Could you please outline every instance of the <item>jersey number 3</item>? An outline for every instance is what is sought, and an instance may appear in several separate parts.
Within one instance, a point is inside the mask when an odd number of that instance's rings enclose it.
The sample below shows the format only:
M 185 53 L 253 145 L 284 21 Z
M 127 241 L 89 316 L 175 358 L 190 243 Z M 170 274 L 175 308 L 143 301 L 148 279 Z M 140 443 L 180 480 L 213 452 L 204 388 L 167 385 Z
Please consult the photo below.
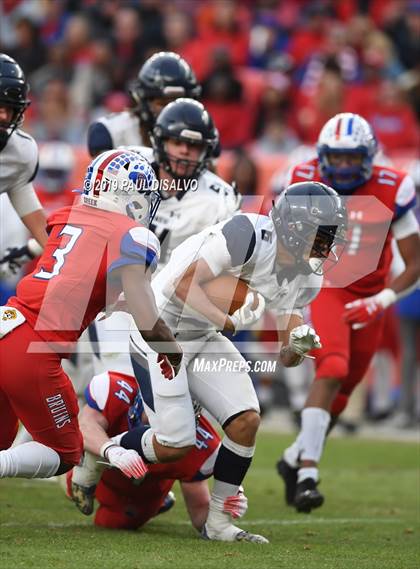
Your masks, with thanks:
M 56 248 L 52 255 L 56 260 L 51 272 L 42 269 L 34 275 L 34 277 L 46 280 L 49 280 L 58 275 L 65 262 L 65 257 L 73 248 L 77 240 L 80 236 L 82 232 L 82 229 L 71 225 L 66 225 L 59 234 L 59 236 L 65 235 L 70 236 L 70 238 L 66 245 L 62 248 Z

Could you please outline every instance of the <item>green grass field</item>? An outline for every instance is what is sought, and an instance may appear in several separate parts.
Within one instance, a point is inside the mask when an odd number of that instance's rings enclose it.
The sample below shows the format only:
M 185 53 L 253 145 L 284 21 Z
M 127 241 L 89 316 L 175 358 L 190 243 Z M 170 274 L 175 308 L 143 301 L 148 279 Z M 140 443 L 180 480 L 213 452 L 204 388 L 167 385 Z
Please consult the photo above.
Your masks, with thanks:
M 298 514 L 285 506 L 279 479 L 273 467 L 280 451 L 292 437 L 264 433 L 259 436 L 256 458 L 246 480 L 246 490 L 250 503 L 249 511 L 241 527 L 266 536 L 272 542 L 266 546 L 243 543 L 231 544 L 202 541 L 189 525 L 181 497 L 172 511 L 157 518 L 142 530 L 135 532 L 94 529 L 90 518 L 83 517 L 65 497 L 60 487 L 54 483 L 20 480 L 0 480 L 0 568 L 5 569 L 100 569 L 208 568 L 273 569 L 420 569 L 419 494 L 419 448 L 413 443 L 378 442 L 353 439 L 334 439 L 329 441 L 322 465 L 322 487 L 327 501 L 320 510 L 310 515 Z

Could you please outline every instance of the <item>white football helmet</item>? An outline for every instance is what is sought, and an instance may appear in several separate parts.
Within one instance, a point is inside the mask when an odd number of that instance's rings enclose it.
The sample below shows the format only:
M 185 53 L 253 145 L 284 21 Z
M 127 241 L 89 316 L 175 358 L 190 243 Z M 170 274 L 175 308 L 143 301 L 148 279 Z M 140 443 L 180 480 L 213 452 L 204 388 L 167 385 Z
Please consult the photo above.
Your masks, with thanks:
M 82 202 L 85 205 L 109 211 L 117 212 L 130 217 L 140 223 L 147 225 L 152 222 L 160 202 L 160 196 L 158 190 L 158 183 L 152 165 L 139 153 L 124 149 L 115 149 L 102 153 L 94 159 L 88 167 L 83 187 Z
M 374 133 L 368 122 L 359 115 L 351 113 L 340 113 L 329 120 L 322 129 L 318 138 L 317 149 L 321 173 L 325 182 L 341 193 L 350 192 L 370 179 L 372 172 L 373 159 L 377 151 L 377 141 Z M 328 155 L 336 153 L 354 153 L 361 153 L 363 158 L 361 165 L 344 168 L 339 168 L 330 164 Z

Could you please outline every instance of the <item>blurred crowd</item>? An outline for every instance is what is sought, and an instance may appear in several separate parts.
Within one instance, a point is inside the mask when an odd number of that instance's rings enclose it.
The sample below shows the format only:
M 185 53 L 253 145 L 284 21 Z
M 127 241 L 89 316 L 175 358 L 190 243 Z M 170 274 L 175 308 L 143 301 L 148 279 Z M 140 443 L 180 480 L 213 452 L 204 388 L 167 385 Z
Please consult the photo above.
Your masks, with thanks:
M 203 88 L 203 102 L 212 115 L 220 133 L 222 149 L 230 158 L 222 173 L 230 181 L 234 179 L 243 195 L 253 195 L 261 191 L 260 161 L 273 156 L 280 174 L 269 188 L 281 189 L 284 170 L 281 160 L 295 156 L 295 163 L 307 159 L 324 123 L 337 113 L 348 111 L 360 114 L 372 124 L 384 155 L 395 161 L 402 155 L 418 166 L 412 171 L 420 188 L 420 167 L 416 159 L 419 147 L 420 99 L 420 0 L 171 0 L 1 0 L 0 5 L 0 51 L 9 54 L 19 62 L 28 78 L 32 103 L 25 115 L 24 130 L 32 134 L 41 147 L 41 168 L 36 183 L 48 213 L 49 195 L 68 189 L 70 173 L 77 160 L 69 145 L 85 149 L 87 128 L 91 121 L 104 114 L 121 111 L 131 105 L 128 88 L 144 61 L 156 51 L 169 50 L 179 53 L 191 64 Z M 383 350 L 394 362 L 372 373 L 371 385 L 375 386 L 375 372 L 382 378 L 388 376 L 387 390 L 369 395 L 369 410 L 372 417 L 385 415 L 396 406 L 396 388 L 400 383 L 401 357 L 415 377 L 416 351 L 415 336 L 418 332 L 420 319 L 420 292 L 399 306 L 401 330 Z M 420 417 L 420 402 L 410 395 L 406 401 L 400 398 L 400 409 L 412 422 Z M 268 388 L 267 401 L 272 401 L 271 378 L 259 377 L 261 399 Z M 292 378 L 290 383 L 304 390 L 309 374 L 302 378 Z M 289 397 L 301 401 L 302 397 L 290 388 Z M 400 351 L 411 341 L 412 347 L 408 356 Z M 63 206 L 72 199 L 69 193 L 63 192 Z M 52 141 L 54 145 L 42 153 L 42 145 Z M 399 325 L 395 319 L 391 328 L 396 333 Z
M 300 143 L 313 144 L 325 120 L 342 111 L 358 112 L 371 122 L 386 152 L 416 149 L 418 142 L 418 119 L 420 115 L 420 1 L 416 0 L 177 0 L 170 2 L 159 0 L 5 0 L 0 5 L 1 50 L 18 60 L 30 80 L 33 104 L 27 114 L 25 127 L 39 142 L 56 139 L 83 145 L 87 123 L 100 114 L 121 110 L 130 104 L 126 89 L 147 57 L 159 50 L 177 51 L 192 65 L 203 88 L 203 98 L 219 129 L 223 149 L 247 146 L 262 153 L 289 152 Z

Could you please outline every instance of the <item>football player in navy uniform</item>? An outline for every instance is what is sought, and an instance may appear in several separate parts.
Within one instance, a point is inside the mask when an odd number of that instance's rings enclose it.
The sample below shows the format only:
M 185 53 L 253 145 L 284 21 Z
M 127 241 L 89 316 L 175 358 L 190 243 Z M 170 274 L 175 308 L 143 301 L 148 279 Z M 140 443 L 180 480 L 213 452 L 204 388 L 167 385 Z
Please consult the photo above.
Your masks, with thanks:
M 189 97 L 196 98 L 200 96 L 201 88 L 198 84 L 193 71 L 186 61 L 176 53 L 170 52 L 160 52 L 150 57 L 143 65 L 139 71 L 137 79 L 130 88 L 130 94 L 136 104 L 132 109 L 102 117 L 91 124 L 88 133 L 88 149 L 92 157 L 103 151 L 123 146 L 139 145 L 150 146 L 150 133 L 153 128 L 156 118 L 165 105 L 179 97 Z

